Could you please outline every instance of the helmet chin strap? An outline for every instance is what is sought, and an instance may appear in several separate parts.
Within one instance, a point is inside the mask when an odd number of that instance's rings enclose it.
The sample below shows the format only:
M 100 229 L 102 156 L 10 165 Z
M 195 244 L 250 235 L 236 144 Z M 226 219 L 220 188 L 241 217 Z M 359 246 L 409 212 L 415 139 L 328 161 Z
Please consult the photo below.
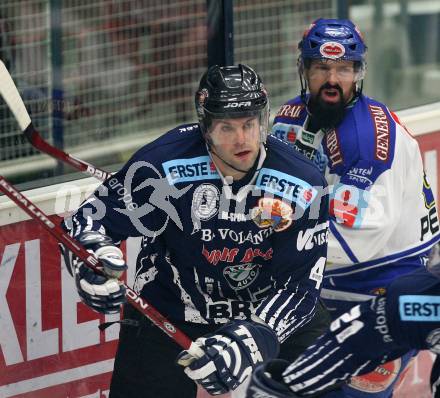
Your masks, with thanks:
M 307 104 L 307 98 L 306 100 L 307 90 L 308 86 L 307 81 L 301 72 L 299 75 L 300 79 L 301 89 L 300 96 L 302 101 L 306 106 Z

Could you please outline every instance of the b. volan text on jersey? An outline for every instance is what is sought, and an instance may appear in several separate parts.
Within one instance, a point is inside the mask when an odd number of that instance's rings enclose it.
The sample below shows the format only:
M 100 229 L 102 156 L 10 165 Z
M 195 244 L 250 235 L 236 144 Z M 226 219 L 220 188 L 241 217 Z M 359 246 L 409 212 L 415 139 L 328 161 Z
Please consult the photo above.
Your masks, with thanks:
M 250 243 L 255 245 L 259 245 L 267 238 L 272 235 L 275 231 L 271 225 L 267 227 L 256 232 L 250 230 L 246 231 L 236 231 L 232 229 L 228 228 L 219 228 L 215 230 L 207 229 L 203 228 L 199 231 L 201 241 L 209 242 L 215 239 L 219 239 L 224 240 L 229 239 L 236 243 L 241 245 L 246 243 Z

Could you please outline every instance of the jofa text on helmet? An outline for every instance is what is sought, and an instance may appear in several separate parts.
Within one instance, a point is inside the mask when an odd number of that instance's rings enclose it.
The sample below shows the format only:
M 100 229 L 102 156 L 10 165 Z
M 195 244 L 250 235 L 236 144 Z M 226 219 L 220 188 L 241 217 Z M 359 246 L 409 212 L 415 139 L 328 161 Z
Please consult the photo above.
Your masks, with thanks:
M 224 108 L 236 108 L 247 107 L 251 106 L 251 101 L 245 101 L 241 102 L 231 102 L 227 104 Z

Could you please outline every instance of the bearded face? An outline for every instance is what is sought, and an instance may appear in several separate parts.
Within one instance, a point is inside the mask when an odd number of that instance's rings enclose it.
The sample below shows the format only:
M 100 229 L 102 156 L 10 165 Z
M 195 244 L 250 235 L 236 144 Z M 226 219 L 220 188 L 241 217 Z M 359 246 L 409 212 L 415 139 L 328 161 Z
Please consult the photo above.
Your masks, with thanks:
M 310 93 L 309 110 L 313 116 L 319 123 L 319 127 L 330 128 L 338 126 L 344 117 L 344 112 L 346 104 L 354 97 L 356 86 L 356 74 L 353 61 L 346 61 L 322 60 L 313 60 L 310 66 L 306 71 L 306 77 L 308 84 Z

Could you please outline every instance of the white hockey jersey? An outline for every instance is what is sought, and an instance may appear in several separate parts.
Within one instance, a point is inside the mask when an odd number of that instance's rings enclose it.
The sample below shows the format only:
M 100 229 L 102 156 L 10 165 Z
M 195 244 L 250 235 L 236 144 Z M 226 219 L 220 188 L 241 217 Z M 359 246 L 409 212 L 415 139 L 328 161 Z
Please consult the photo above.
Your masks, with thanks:
M 330 187 L 330 233 L 324 287 L 321 294 L 324 299 L 351 301 L 362 301 L 384 291 L 392 279 L 425 264 L 429 250 L 440 239 L 438 218 L 434 197 L 424 172 L 420 151 L 417 142 L 400 123 L 396 116 L 382 104 L 365 96 L 360 96 L 354 105 L 348 109 L 345 118 L 338 128 L 326 132 L 321 148 L 313 159 L 323 170 Z M 307 118 L 307 110 L 298 96 L 281 107 L 275 118 L 272 134 L 292 144 L 299 138 L 304 142 L 314 138 L 302 128 Z

